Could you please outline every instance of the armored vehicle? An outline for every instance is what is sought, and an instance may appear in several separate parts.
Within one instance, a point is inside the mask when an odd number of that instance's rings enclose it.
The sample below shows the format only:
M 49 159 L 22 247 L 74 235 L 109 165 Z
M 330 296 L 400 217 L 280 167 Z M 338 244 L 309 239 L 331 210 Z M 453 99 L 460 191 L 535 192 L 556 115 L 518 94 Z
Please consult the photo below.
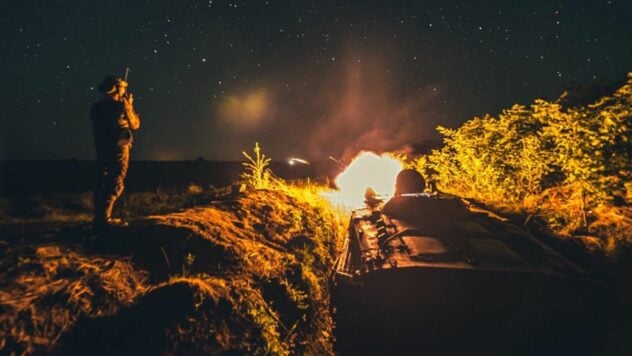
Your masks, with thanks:
M 367 207 L 352 212 L 347 241 L 332 273 L 332 299 L 337 315 L 337 349 L 342 354 L 426 353 L 431 354 L 581 354 L 591 350 L 591 336 L 602 315 L 598 307 L 603 305 L 603 286 L 591 280 L 583 269 L 522 229 L 484 209 L 478 208 L 459 198 L 445 194 L 419 193 L 396 196 L 384 204 L 373 197 L 367 198 Z

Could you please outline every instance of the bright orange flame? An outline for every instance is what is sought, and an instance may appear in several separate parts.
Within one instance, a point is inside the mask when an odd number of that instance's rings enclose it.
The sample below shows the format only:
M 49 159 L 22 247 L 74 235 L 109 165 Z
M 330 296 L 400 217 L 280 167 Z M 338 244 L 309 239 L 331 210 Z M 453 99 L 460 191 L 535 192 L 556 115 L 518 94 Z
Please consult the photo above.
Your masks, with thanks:
M 340 204 L 353 208 L 358 208 L 364 206 L 364 193 L 367 187 L 373 188 L 377 194 L 386 197 L 390 197 L 394 192 L 394 188 L 396 176 L 403 168 L 402 162 L 394 158 L 384 155 L 379 156 L 372 152 L 361 152 L 352 161 L 345 169 L 345 170 L 336 177 L 335 182 L 339 190 L 328 197 L 333 203 Z

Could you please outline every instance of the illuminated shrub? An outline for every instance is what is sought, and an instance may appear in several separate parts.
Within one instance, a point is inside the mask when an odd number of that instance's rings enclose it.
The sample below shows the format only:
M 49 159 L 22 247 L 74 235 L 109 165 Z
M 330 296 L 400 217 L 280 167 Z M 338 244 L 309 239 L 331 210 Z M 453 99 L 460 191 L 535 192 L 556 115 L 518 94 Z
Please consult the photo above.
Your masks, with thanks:
M 632 124 L 632 72 L 627 82 L 613 93 L 585 106 L 565 107 L 561 104 L 566 94 L 556 101 L 537 100 L 529 107 L 517 104 L 495 117 L 488 115 L 473 118 L 456 129 L 437 127 L 444 138 L 444 146 L 418 161 L 416 167 L 423 172 L 429 170 L 435 172 L 440 189 L 489 202 L 509 204 L 531 212 L 542 213 L 551 222 L 550 227 L 559 232 L 569 233 L 589 228 L 592 223 L 587 213 L 596 207 L 610 204 L 629 195 L 625 185 L 632 177 L 632 143 L 630 139 Z

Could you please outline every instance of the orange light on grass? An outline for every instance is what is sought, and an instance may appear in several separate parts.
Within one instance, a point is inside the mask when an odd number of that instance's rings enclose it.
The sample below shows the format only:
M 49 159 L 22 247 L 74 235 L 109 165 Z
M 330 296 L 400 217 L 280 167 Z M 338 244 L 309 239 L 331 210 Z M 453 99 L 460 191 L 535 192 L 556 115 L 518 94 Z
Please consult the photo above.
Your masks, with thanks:
M 336 204 L 340 204 L 352 208 L 361 208 L 364 204 L 364 193 L 367 187 L 371 187 L 380 196 L 385 197 L 389 197 L 393 195 L 396 176 L 403 168 L 402 162 L 392 157 L 385 155 L 379 156 L 372 152 L 361 152 L 352 161 L 345 169 L 345 170 L 336 177 L 335 181 L 338 191 L 334 192 L 328 196 L 329 200 Z

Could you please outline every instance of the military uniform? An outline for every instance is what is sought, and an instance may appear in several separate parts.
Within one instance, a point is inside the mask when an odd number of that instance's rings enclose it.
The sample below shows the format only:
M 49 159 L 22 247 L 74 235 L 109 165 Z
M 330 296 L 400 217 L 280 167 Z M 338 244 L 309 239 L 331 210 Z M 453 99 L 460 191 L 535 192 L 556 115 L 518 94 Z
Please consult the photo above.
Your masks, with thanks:
M 93 105 L 90 114 L 93 126 L 93 132 L 97 158 L 97 178 L 94 193 L 94 217 L 95 229 L 111 224 L 111 217 L 114 204 L 121 195 L 124 189 L 124 181 L 127 174 L 132 143 L 132 128 L 137 128 L 130 125 L 130 115 L 137 115 L 129 111 L 123 101 L 106 95 L 103 99 Z M 116 89 L 116 85 L 128 84 L 116 77 L 107 77 L 98 89 L 107 94 L 112 94 Z

